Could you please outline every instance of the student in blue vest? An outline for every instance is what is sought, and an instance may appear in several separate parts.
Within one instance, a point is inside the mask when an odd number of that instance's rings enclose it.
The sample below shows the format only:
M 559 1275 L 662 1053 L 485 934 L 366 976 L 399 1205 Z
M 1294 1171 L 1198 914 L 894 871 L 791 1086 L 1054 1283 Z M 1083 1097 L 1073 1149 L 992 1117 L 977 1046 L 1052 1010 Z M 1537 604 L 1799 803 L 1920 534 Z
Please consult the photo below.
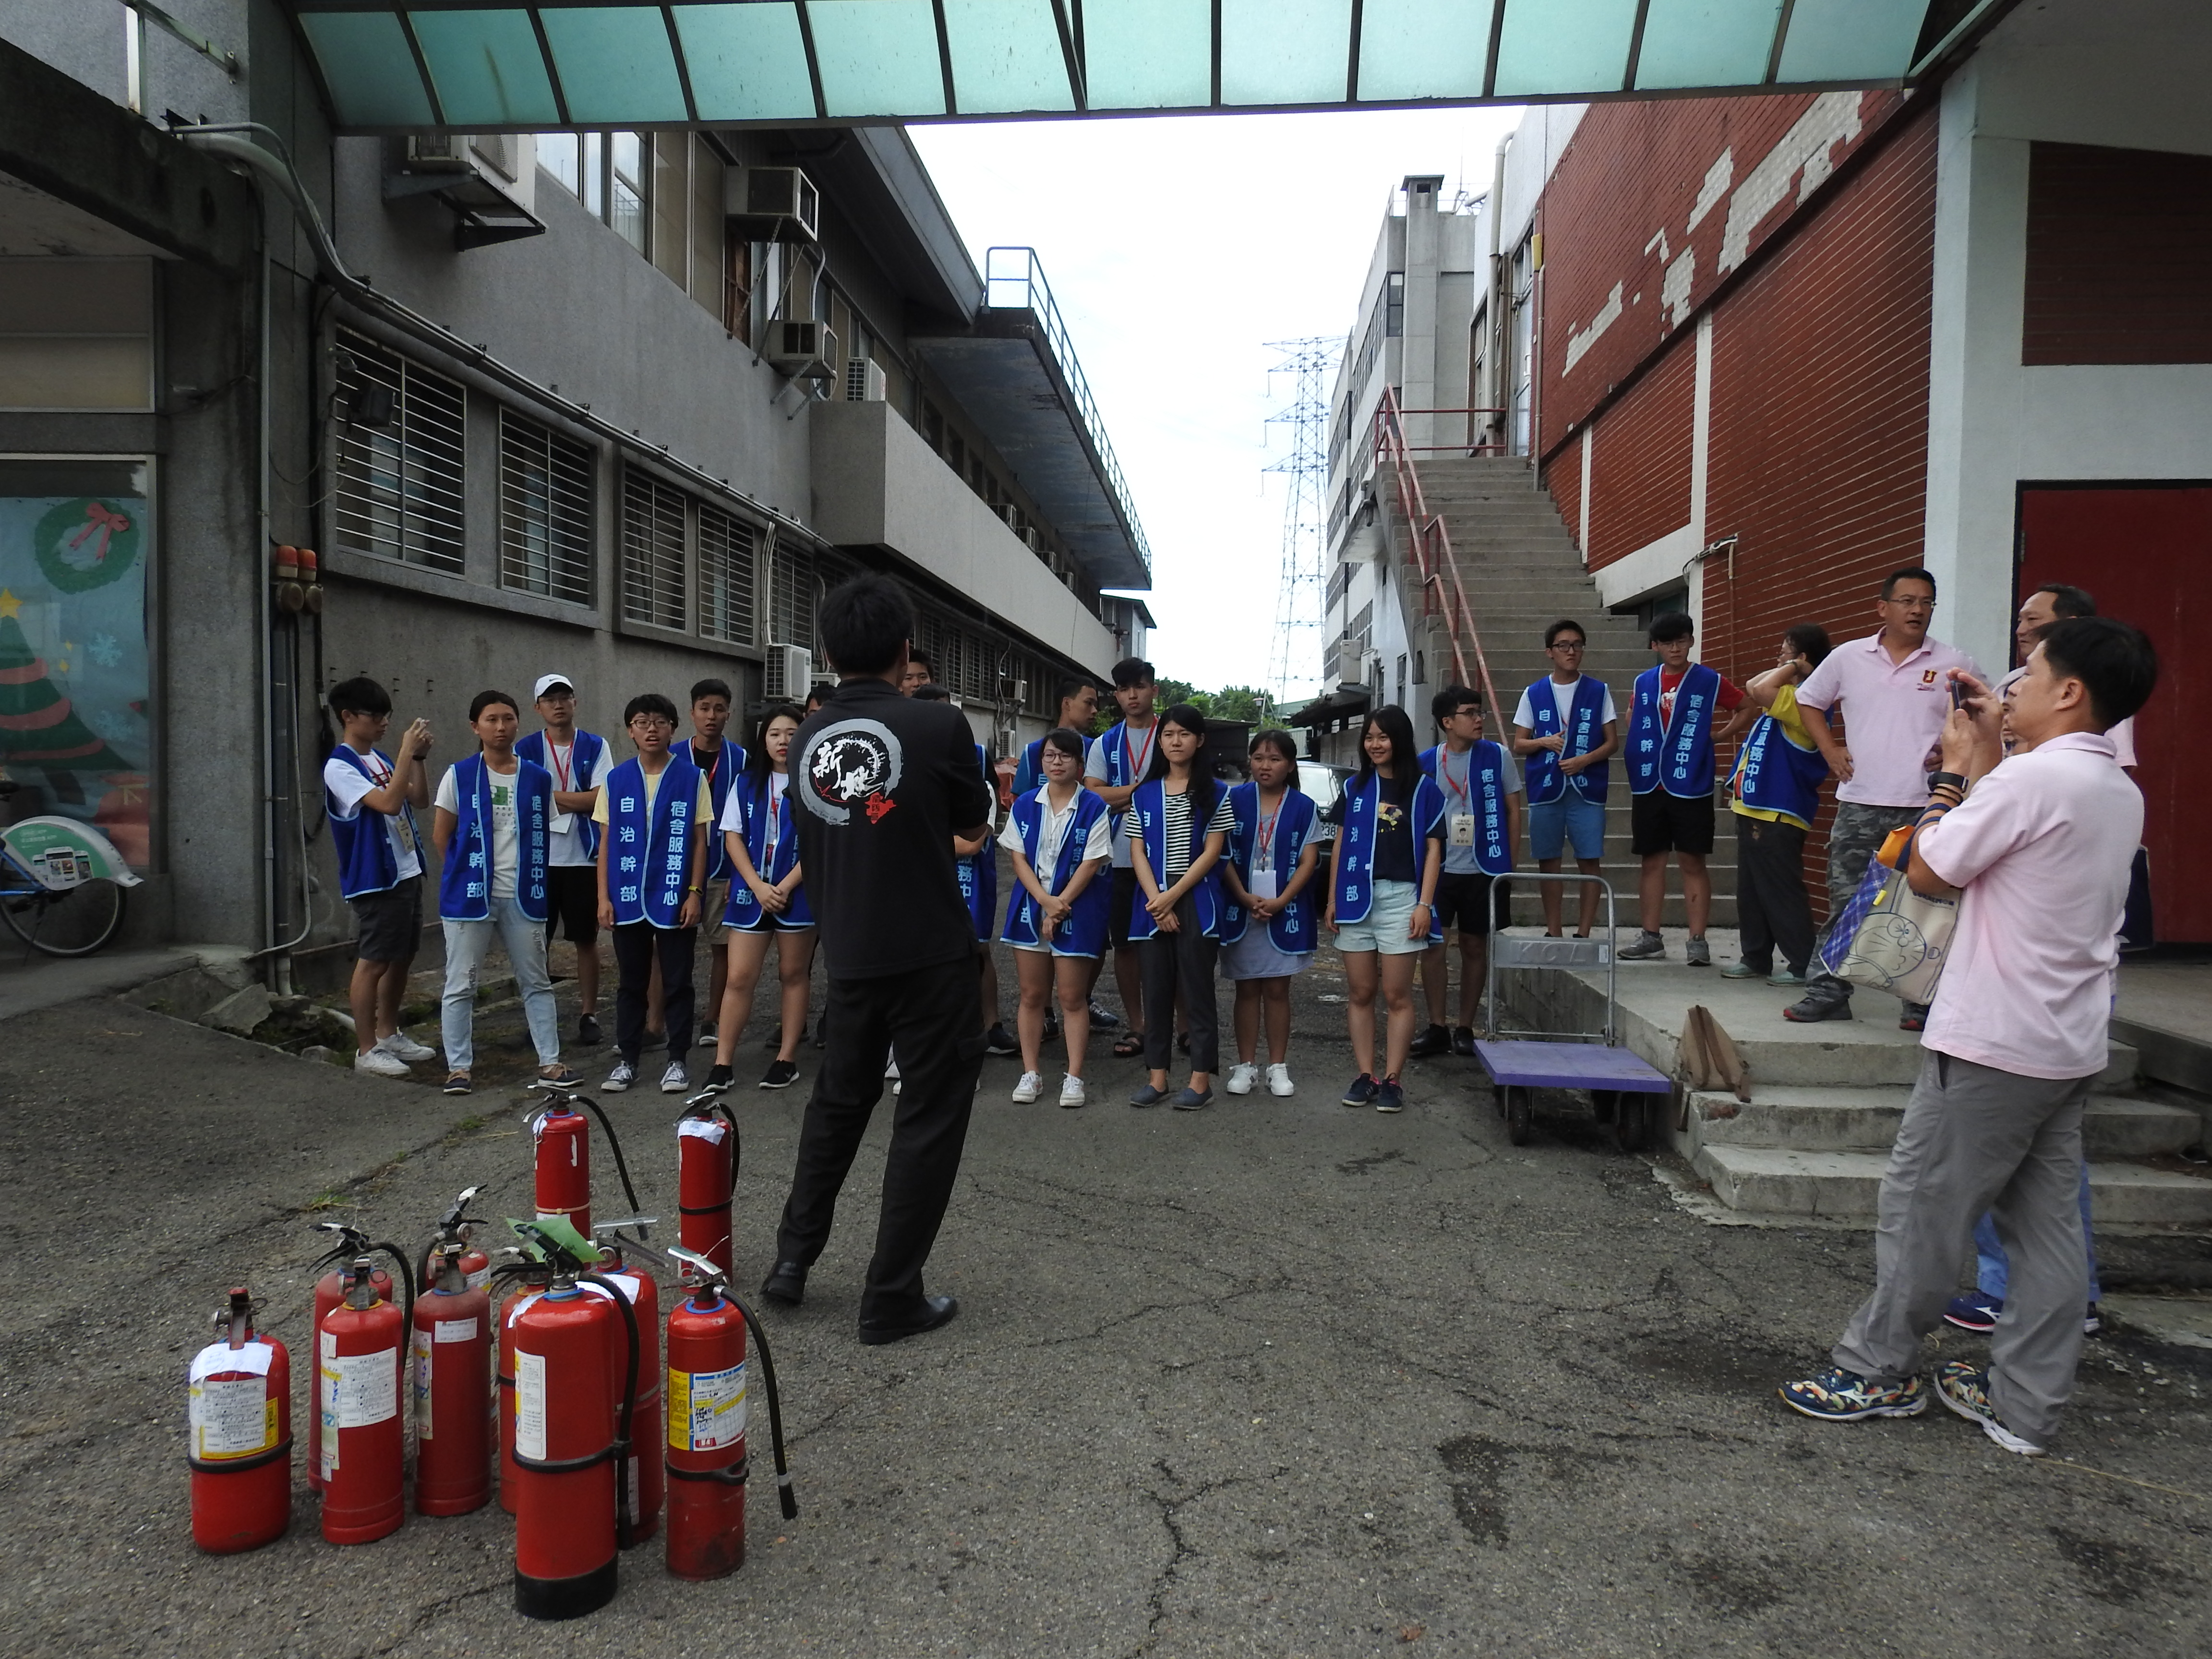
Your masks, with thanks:
M 1434 895 L 1442 873 L 1446 805 L 1441 790 L 1421 771 L 1411 721 L 1401 708 L 1388 706 L 1369 712 L 1360 734 L 1361 767 L 1346 789 L 1323 926 L 1334 936 L 1347 977 L 1349 1033 L 1359 1073 L 1341 1097 L 1346 1106 L 1372 1105 L 1381 1113 L 1403 1110 L 1401 1074 L 1417 1023 L 1412 993 L 1414 964 L 1423 951 L 1443 939 L 1435 921 Z M 1376 1063 L 1375 1003 L 1379 991 L 1388 1012 L 1382 1064 Z
M 1266 1075 L 1270 1095 L 1287 1097 L 1296 1091 L 1286 1062 L 1291 1028 L 1290 982 L 1310 965 L 1318 943 L 1316 805 L 1297 787 L 1296 739 L 1287 730 L 1267 729 L 1255 732 L 1249 747 L 1250 780 L 1227 791 L 1231 823 L 1220 872 L 1227 902 L 1222 927 L 1222 967 L 1235 984 L 1233 1024 L 1238 1057 L 1224 1084 L 1231 1095 L 1249 1095 L 1259 1079 L 1258 1046 L 1263 1012 L 1269 1050 Z
M 1436 889 L 1435 923 L 1439 930 L 1456 929 L 1462 980 L 1456 1026 L 1445 1030 L 1449 955 L 1441 939 L 1424 951 L 1422 970 L 1431 1024 L 1408 1048 L 1413 1058 L 1453 1051 L 1468 1055 L 1474 1054 L 1474 1024 L 1486 979 L 1487 936 L 1493 919 L 1500 928 L 1509 923 L 1510 902 L 1506 875 L 1512 870 L 1522 830 L 1522 778 L 1503 745 L 1483 737 L 1484 714 L 1479 695 L 1456 684 L 1434 696 L 1431 709 L 1443 741 L 1419 757 L 1423 774 L 1437 785 L 1445 801 L 1443 864 Z
M 1820 787 L 1829 769 L 1796 708 L 1795 686 L 1830 653 L 1831 643 L 1825 629 L 1808 623 L 1786 631 L 1778 665 L 1748 681 L 1744 690 L 1751 702 L 1764 709 L 1742 743 L 1729 783 L 1737 847 L 1737 896 L 1741 959 L 1722 969 L 1722 977 L 1764 979 L 1778 987 L 1803 987 L 1816 934 L 1803 880 L 1803 854 L 1810 828 L 1820 805 Z
M 1215 969 L 1224 899 L 1217 867 L 1225 850 L 1231 819 L 1227 796 L 1203 763 L 1206 721 L 1194 707 L 1178 703 L 1160 716 L 1146 778 L 1133 791 L 1126 819 L 1135 890 L 1127 926 L 1140 964 L 1147 1084 L 1131 1097 L 1131 1104 L 1146 1108 L 1169 1100 L 1167 1079 L 1179 1002 L 1188 1018 L 1192 1070 L 1188 1085 L 1170 1100 L 1176 1109 L 1199 1110 L 1212 1103 L 1210 1077 L 1218 1068 L 1218 1043 Z
M 1611 758 L 1622 746 L 1616 707 L 1606 683 L 1580 672 L 1588 640 L 1580 623 L 1563 617 L 1546 629 L 1546 652 L 1553 665 L 1551 673 L 1523 691 L 1514 718 L 1510 748 L 1522 760 L 1527 789 L 1529 848 L 1540 872 L 1558 873 L 1570 843 L 1582 874 L 1597 876 L 1601 867 Z M 1547 937 L 1563 933 L 1565 885 L 1556 882 L 1539 883 Z M 1599 911 L 1600 889 L 1593 882 L 1583 885 L 1577 936 L 1589 938 Z
M 1062 1012 L 1067 1062 L 1058 1103 L 1064 1109 L 1081 1108 L 1088 1100 L 1081 1073 L 1089 1032 L 1089 970 L 1103 949 L 1110 893 L 1108 811 L 1101 799 L 1081 784 L 1085 746 L 1079 731 L 1060 726 L 1041 739 L 1042 778 L 1036 788 L 1017 795 L 999 839 L 1009 853 L 1016 884 L 1005 918 L 1004 938 L 1014 949 L 1019 982 L 1018 1025 L 1024 1071 L 1011 1097 L 1016 1103 L 1034 1103 L 1042 1093 L 1042 1054 L 1048 1008 L 1055 993 Z
M 1694 622 L 1686 614 L 1672 611 L 1653 620 L 1647 636 L 1659 663 L 1638 676 L 1632 695 L 1627 753 L 1632 793 L 1632 851 L 1640 859 L 1640 935 L 1617 952 L 1620 960 L 1657 959 L 1666 954 L 1662 933 L 1668 855 L 1672 853 L 1680 866 L 1689 937 L 1685 957 L 1690 966 L 1711 965 L 1706 934 L 1712 890 L 1706 861 L 1714 842 L 1715 747 L 1758 713 L 1738 688 L 1711 666 L 1691 660 L 1695 641 Z
M 547 942 L 562 936 L 574 945 L 579 1042 L 593 1046 L 604 1040 L 599 1019 L 598 894 L 595 869 L 598 832 L 591 817 L 597 800 L 597 781 L 611 762 L 605 739 L 575 727 L 576 692 L 566 674 L 549 673 L 537 680 L 533 702 L 544 729 L 524 737 L 514 746 L 519 757 L 546 769 L 553 776 L 553 810 L 550 820 Z
M 788 752 L 805 715 L 798 706 L 778 702 L 764 710 L 750 757 L 731 787 L 720 821 L 720 836 L 732 873 L 724 919 L 730 960 L 716 1030 L 716 1059 L 705 1084 L 708 1089 L 727 1089 L 733 1079 L 733 1065 L 771 942 L 777 948 L 781 1004 L 776 1056 L 758 1086 L 769 1090 L 786 1088 L 797 1079 L 796 1049 L 805 1035 L 816 930 L 806 899 L 788 790 Z
M 357 957 L 349 990 L 357 1041 L 355 1070 L 384 1077 L 407 1077 L 410 1065 L 436 1057 L 436 1051 L 406 1036 L 399 1029 L 398 1015 L 409 967 L 419 946 L 422 927 L 422 863 L 414 810 L 430 802 L 422 763 L 434 741 L 428 722 L 416 719 L 402 736 L 397 762 L 375 749 L 389 725 L 392 706 L 388 691 L 374 680 L 361 676 L 333 687 L 326 700 L 343 733 L 324 765 L 324 787 L 342 894 L 355 914 Z
M 450 767 L 436 793 L 433 840 L 441 859 L 439 901 L 447 955 L 441 1026 L 448 1070 L 443 1092 L 462 1096 L 472 1092 L 473 1017 L 480 969 L 495 933 L 513 969 L 544 1085 L 566 1086 L 580 1082 L 581 1075 L 561 1063 L 558 1018 L 545 955 L 553 781 L 549 771 L 515 753 L 520 714 L 512 696 L 488 690 L 472 699 L 469 717 L 482 749 Z
M 1116 978 L 1127 1026 L 1111 1050 L 1117 1058 L 1144 1054 L 1144 999 L 1140 959 L 1127 931 L 1138 907 L 1127 814 L 1130 799 L 1158 761 L 1157 678 L 1152 664 L 1133 657 L 1115 663 L 1112 671 L 1113 695 L 1122 718 L 1091 743 L 1086 757 L 1085 786 L 1101 796 L 1114 816 L 1109 825 L 1115 849 L 1109 937 L 1115 951 Z M 1093 1012 L 1093 1024 L 1104 1024 Z
M 1097 688 L 1086 679 L 1070 678 L 1060 681 L 1056 729 L 1072 730 L 1081 735 L 1089 732 L 1096 718 L 1099 702 Z M 1018 765 L 1013 787 L 1016 795 L 1030 793 L 1043 785 L 1045 779 L 1042 754 L 1047 740 L 1042 737 L 1025 745 Z
M 623 1092 L 637 1080 L 653 965 L 659 966 L 668 1060 L 660 1080 L 662 1093 L 684 1093 L 690 1088 L 686 1060 L 694 1036 L 693 963 L 701 908 L 707 838 L 712 828 L 710 796 L 706 779 L 686 756 L 672 751 L 677 711 L 668 697 L 652 692 L 632 698 L 625 709 L 625 726 L 637 753 L 606 774 L 593 815 L 600 832 L 598 865 L 600 924 L 612 932 L 618 975 L 617 1015 L 617 1064 L 601 1086 L 605 1092 Z
M 956 865 L 963 894 L 978 942 L 979 1006 L 987 1054 L 1005 1058 L 1019 1053 L 1018 1044 L 1001 1023 L 995 958 L 991 948 L 998 921 L 996 857 L 988 832 L 975 842 L 955 838 Z M 907 693 L 918 702 L 952 702 L 949 689 L 927 681 Z M 979 743 L 974 746 L 977 766 L 995 802 L 998 786 L 987 750 Z
M 723 739 L 733 708 L 732 690 L 726 680 L 710 678 L 698 681 L 691 687 L 690 713 L 694 735 L 678 748 L 699 769 L 709 785 L 713 825 L 720 823 L 734 780 L 747 766 L 745 748 Z M 726 886 L 734 877 L 720 832 L 709 833 L 702 894 L 702 926 L 709 950 L 710 977 L 706 1019 L 699 1025 L 698 1040 L 703 1043 L 714 1043 L 729 965 L 721 919 L 725 912 Z

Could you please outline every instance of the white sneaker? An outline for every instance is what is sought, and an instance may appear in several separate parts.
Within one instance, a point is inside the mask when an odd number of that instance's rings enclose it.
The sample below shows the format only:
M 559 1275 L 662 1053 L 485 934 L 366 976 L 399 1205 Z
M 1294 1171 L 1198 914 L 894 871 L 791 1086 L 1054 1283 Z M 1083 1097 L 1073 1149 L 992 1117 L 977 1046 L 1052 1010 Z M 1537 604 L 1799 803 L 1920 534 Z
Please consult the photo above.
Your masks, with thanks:
M 620 1060 L 600 1085 L 604 1092 L 616 1093 L 626 1091 L 636 1079 L 637 1073 L 635 1066 L 627 1060 Z
M 701 1024 L 696 1031 L 696 1042 L 701 1045 L 714 1044 L 717 1040 L 717 1026 L 714 1021 L 708 1021 Z
M 1231 1066 L 1224 1086 L 1227 1093 L 1238 1096 L 1248 1095 L 1252 1091 L 1258 1076 L 1258 1068 L 1255 1063 L 1239 1062 Z
M 669 1063 L 662 1075 L 659 1086 L 664 1094 L 679 1094 L 686 1092 L 690 1086 L 687 1069 L 681 1061 Z
M 380 1045 L 368 1051 L 357 1053 L 353 1062 L 356 1071 L 388 1078 L 406 1078 L 411 1075 L 408 1066 Z
M 392 1055 L 408 1064 L 420 1063 L 438 1058 L 438 1051 L 410 1038 L 403 1032 L 396 1032 L 379 1040 L 376 1048 Z
M 1275 1097 L 1290 1097 L 1295 1093 L 1295 1086 L 1286 1064 L 1273 1063 L 1267 1069 L 1267 1080 L 1269 1092 Z
M 1068 1074 L 1064 1079 L 1059 1097 L 1059 1105 L 1065 1109 L 1080 1108 L 1087 1104 L 1087 1096 L 1084 1081 L 1081 1078 Z
M 1043 1089 L 1042 1075 L 1035 1072 L 1024 1072 L 1010 1095 L 1014 1103 L 1031 1103 L 1038 1099 Z

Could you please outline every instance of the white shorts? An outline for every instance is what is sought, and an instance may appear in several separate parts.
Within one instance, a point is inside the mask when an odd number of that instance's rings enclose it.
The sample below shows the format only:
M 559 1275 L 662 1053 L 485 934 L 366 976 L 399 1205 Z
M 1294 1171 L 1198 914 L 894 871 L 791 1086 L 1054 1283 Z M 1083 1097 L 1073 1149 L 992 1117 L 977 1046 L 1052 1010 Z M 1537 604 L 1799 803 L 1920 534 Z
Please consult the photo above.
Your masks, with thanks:
M 1336 946 L 1340 952 L 1376 951 L 1384 954 L 1417 954 L 1429 948 L 1429 939 L 1407 937 L 1418 895 L 1415 884 L 1385 879 L 1375 881 L 1368 914 L 1362 921 L 1342 923 L 1335 937 Z

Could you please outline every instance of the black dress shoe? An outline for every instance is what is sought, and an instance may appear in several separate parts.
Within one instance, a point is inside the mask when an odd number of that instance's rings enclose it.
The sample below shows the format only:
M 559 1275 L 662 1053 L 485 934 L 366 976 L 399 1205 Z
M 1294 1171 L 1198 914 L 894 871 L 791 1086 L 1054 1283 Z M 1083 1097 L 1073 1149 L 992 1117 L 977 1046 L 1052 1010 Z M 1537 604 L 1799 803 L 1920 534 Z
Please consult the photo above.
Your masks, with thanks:
M 958 1312 L 957 1300 L 951 1296 L 927 1296 L 917 1313 L 906 1318 L 890 1321 L 861 1320 L 859 1324 L 859 1338 L 864 1346 L 883 1346 L 938 1328 L 950 1322 Z
M 762 1284 L 761 1293 L 764 1298 L 788 1306 L 798 1306 L 803 1302 L 807 1270 L 805 1266 L 793 1261 L 779 1261 Z
M 1409 1045 L 1408 1052 L 1413 1057 L 1424 1058 L 1446 1054 L 1451 1051 L 1450 1034 L 1445 1026 L 1432 1024 L 1428 1025 L 1413 1038 Z
M 1451 1036 L 1452 1052 L 1463 1056 L 1474 1056 L 1476 1053 L 1476 1038 L 1473 1028 L 1465 1026 L 1452 1027 Z

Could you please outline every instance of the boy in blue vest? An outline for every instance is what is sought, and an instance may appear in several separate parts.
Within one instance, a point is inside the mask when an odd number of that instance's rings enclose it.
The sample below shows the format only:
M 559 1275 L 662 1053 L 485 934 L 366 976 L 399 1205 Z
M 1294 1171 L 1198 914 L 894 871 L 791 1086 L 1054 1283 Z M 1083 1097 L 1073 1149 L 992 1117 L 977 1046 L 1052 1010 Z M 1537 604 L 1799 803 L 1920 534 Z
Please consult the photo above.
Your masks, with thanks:
M 544 729 L 520 739 L 514 752 L 551 774 L 554 790 L 550 830 L 548 945 L 557 933 L 575 945 L 579 1042 L 594 1046 L 603 1040 L 599 1019 L 598 894 L 595 870 L 598 834 L 592 815 L 598 799 L 598 781 L 612 760 L 605 739 L 574 726 L 576 696 L 573 682 L 563 673 L 549 673 L 538 679 L 532 696 Z
M 447 955 L 441 1026 L 448 1068 L 443 1092 L 453 1096 L 472 1092 L 473 1013 L 480 968 L 495 932 L 513 968 L 544 1085 L 566 1086 L 580 1081 L 580 1074 L 561 1064 L 557 1014 L 545 957 L 553 778 L 548 770 L 516 755 L 520 709 L 506 693 L 486 690 L 471 701 L 470 718 L 482 750 L 450 768 L 437 789 L 433 838 L 442 867 L 438 896 Z
M 434 742 L 427 721 L 415 720 L 402 738 L 396 762 L 375 750 L 390 722 L 392 702 L 386 688 L 371 678 L 358 676 L 331 689 L 327 702 L 344 735 L 325 763 L 323 779 L 341 890 L 356 921 L 356 963 L 349 989 L 357 1042 L 355 1070 L 393 1079 L 409 1076 L 408 1065 L 435 1058 L 437 1052 L 405 1036 L 398 1029 L 398 1015 L 408 970 L 419 945 L 422 927 L 422 864 L 413 809 L 429 805 L 422 762 Z
M 1443 857 L 1432 915 L 1438 930 L 1456 929 L 1462 970 L 1458 1024 L 1446 1031 L 1448 958 L 1441 939 L 1426 949 L 1421 966 L 1431 1024 L 1408 1047 L 1413 1056 L 1474 1053 L 1474 1021 L 1486 982 L 1487 936 L 1493 919 L 1503 927 L 1509 915 L 1507 873 L 1521 836 L 1522 780 L 1499 744 L 1483 738 L 1483 711 L 1477 692 L 1455 684 L 1433 696 L 1431 711 L 1443 740 L 1419 756 L 1420 769 L 1437 786 L 1445 800 Z
M 1712 890 L 1706 862 L 1714 842 L 1715 746 L 1757 714 L 1741 690 L 1710 666 L 1690 660 L 1695 642 L 1695 623 L 1686 614 L 1672 611 L 1653 620 L 1647 636 L 1659 663 L 1638 676 L 1633 690 L 1627 754 L 1632 790 L 1632 850 L 1641 860 L 1639 890 L 1641 933 L 1617 953 L 1623 961 L 1664 957 L 1661 928 L 1669 852 L 1680 866 L 1689 936 L 1686 955 L 1689 966 L 1711 965 L 1706 934 Z
M 636 1080 L 654 966 L 659 970 L 668 1060 L 659 1082 L 662 1093 L 684 1093 L 690 1086 L 685 1060 L 694 1038 L 693 967 L 702 894 L 706 840 L 712 831 L 711 796 L 706 777 L 685 755 L 671 751 L 678 711 L 666 696 L 650 692 L 632 698 L 625 709 L 625 725 L 637 753 L 606 774 L 593 814 L 600 832 L 597 866 L 600 925 L 612 932 L 617 968 L 617 1064 L 601 1086 L 605 1092 L 625 1091 Z
M 1622 746 L 1617 710 L 1606 683 L 1582 673 L 1587 633 L 1577 622 L 1562 617 L 1546 629 L 1546 649 L 1553 671 L 1522 692 L 1515 716 L 1510 748 L 1523 761 L 1528 800 L 1530 848 L 1542 872 L 1558 872 L 1571 843 L 1581 873 L 1598 876 L 1602 855 L 1610 759 Z M 1543 881 L 1540 895 L 1547 937 L 1563 933 L 1565 884 Z M 1583 884 L 1577 937 L 1589 937 L 1598 909 L 1599 891 L 1595 884 Z
M 744 746 L 725 741 L 723 734 L 734 708 L 732 690 L 726 680 L 710 678 L 696 682 L 690 690 L 690 720 L 695 732 L 683 748 L 708 782 L 714 815 L 710 823 L 718 826 L 732 784 L 748 759 Z M 719 831 L 709 831 L 702 915 L 708 938 L 710 965 L 709 1017 L 699 1025 L 698 1041 L 710 1045 L 715 1038 L 714 1012 L 720 1007 L 727 975 L 726 930 L 721 923 L 732 868 Z
M 1125 820 L 1129 800 L 1149 774 L 1155 756 L 1158 730 L 1156 673 L 1150 662 L 1133 657 L 1116 663 L 1112 671 L 1114 697 L 1123 718 L 1091 744 L 1085 767 L 1085 785 L 1103 799 L 1113 816 L 1109 824 L 1115 865 L 1111 873 L 1109 939 L 1114 946 L 1116 980 L 1130 1027 L 1115 1043 L 1112 1053 L 1118 1057 L 1133 1057 L 1143 1052 L 1143 1004 L 1139 951 L 1127 936 L 1137 890 Z M 1093 1026 L 1100 1024 L 1094 1011 Z
M 1741 939 L 1740 960 L 1722 969 L 1723 978 L 1764 978 L 1777 987 L 1803 987 L 1816 934 L 1802 873 L 1805 844 L 1820 803 L 1819 790 L 1829 770 L 1796 708 L 1795 687 L 1831 653 L 1829 635 L 1818 625 L 1806 623 L 1786 631 L 1778 665 L 1750 680 L 1745 689 L 1751 702 L 1764 708 L 1741 746 L 1729 783 L 1737 843 L 1737 902 Z

